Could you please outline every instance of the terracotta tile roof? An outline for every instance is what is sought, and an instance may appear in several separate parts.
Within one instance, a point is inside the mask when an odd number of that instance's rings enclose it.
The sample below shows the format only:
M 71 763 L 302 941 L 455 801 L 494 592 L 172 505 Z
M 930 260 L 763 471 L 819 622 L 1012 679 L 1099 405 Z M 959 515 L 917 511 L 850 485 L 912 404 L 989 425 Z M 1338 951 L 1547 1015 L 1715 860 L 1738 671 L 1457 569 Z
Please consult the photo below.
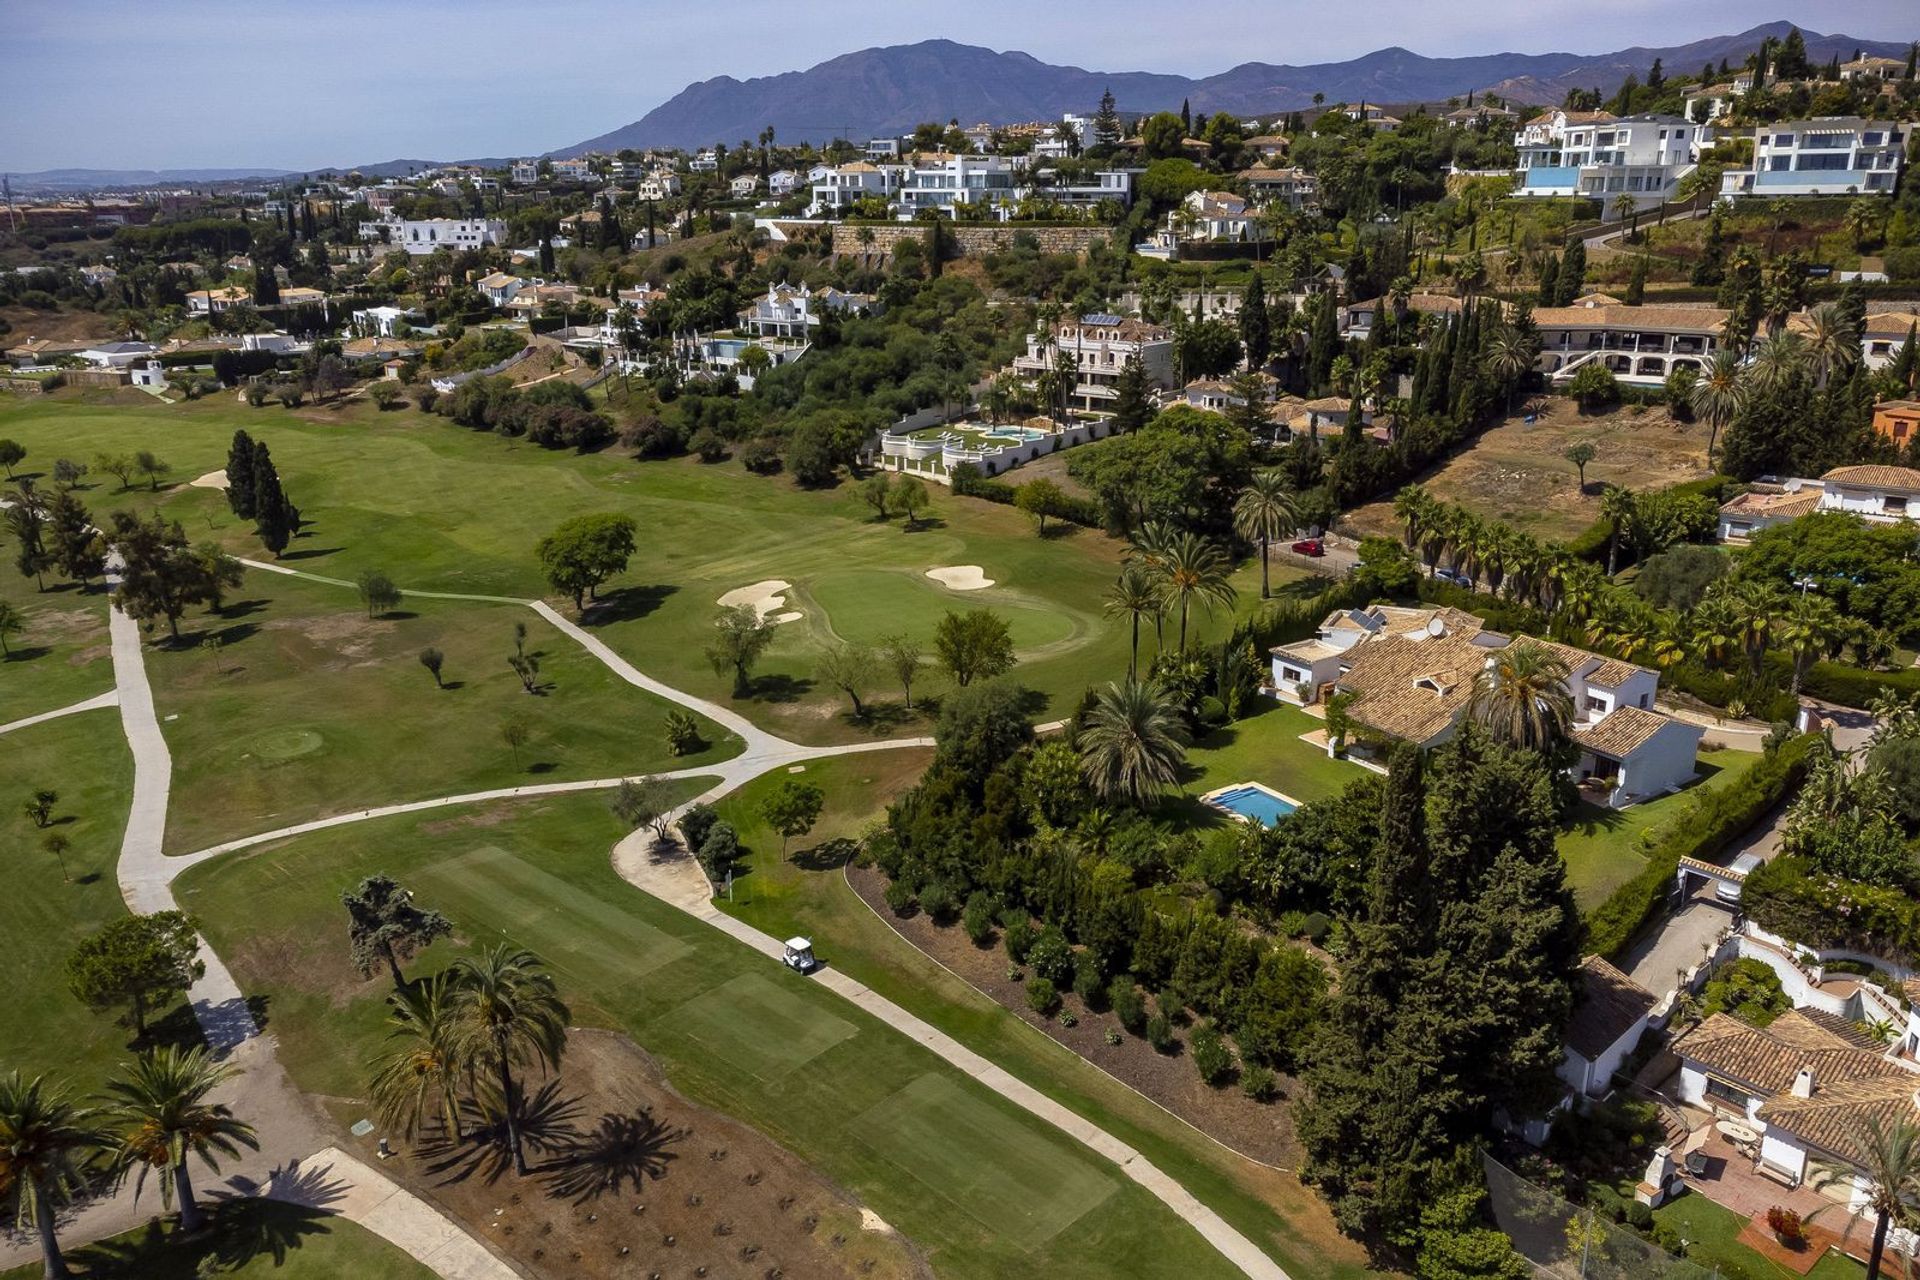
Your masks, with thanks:
M 1820 489 L 1804 489 L 1791 493 L 1777 493 L 1753 491 L 1735 496 L 1720 507 L 1721 513 L 1731 515 L 1747 515 L 1777 519 L 1796 518 L 1810 513 L 1818 507 L 1822 494 Z
M 1479 672 L 1484 668 L 1489 650 L 1475 641 L 1476 632 L 1453 632 L 1416 639 L 1403 635 L 1386 635 L 1354 647 L 1346 670 L 1337 679 L 1337 688 L 1357 695 L 1349 711 L 1354 719 L 1380 733 L 1422 744 L 1449 728 L 1465 707 Z
M 1868 314 L 1865 319 L 1864 331 L 1867 336 L 1904 339 L 1910 328 L 1920 323 L 1920 314 L 1908 312 L 1878 312 Z
M 1803 1099 L 1788 1093 L 1769 1100 L 1756 1112 L 1760 1121 L 1794 1134 L 1812 1147 L 1857 1164 L 1863 1159 L 1865 1133 L 1876 1124 L 1884 1128 L 1899 1119 L 1915 1120 L 1920 1106 L 1920 1075 L 1889 1065 L 1890 1074 L 1823 1085 L 1816 1067 L 1813 1097 Z
M 1576 729 L 1573 735 L 1574 742 L 1587 750 L 1612 759 L 1621 759 L 1643 746 L 1672 722 L 1669 717 L 1633 706 L 1623 706 L 1615 709 L 1593 725 Z
M 1545 639 L 1527 637 L 1521 642 L 1540 645 L 1554 652 L 1567 666 L 1570 674 L 1579 673 L 1590 663 L 1598 663 L 1585 676 L 1586 681 L 1611 689 L 1617 689 L 1635 676 L 1649 671 L 1632 663 Z
M 1870 464 L 1837 468 L 1826 473 L 1821 477 L 1823 481 L 1836 484 L 1920 493 L 1920 471 L 1911 468 Z
M 1849 1081 L 1879 1079 L 1895 1076 L 1907 1077 L 1909 1090 L 1920 1080 L 1873 1051 L 1866 1050 L 1801 1009 L 1782 1014 L 1764 1030 L 1724 1014 L 1714 1014 L 1674 1043 L 1674 1053 L 1712 1072 L 1767 1095 L 1786 1093 L 1801 1067 L 1813 1067 L 1817 1094 Z
M 1619 118 L 1611 113 L 1603 110 L 1593 111 L 1566 111 L 1561 114 L 1566 125 L 1580 125 L 1612 122 Z
M 1241 178 L 1250 183 L 1288 181 L 1312 181 L 1311 176 L 1303 169 L 1295 167 L 1283 168 L 1255 167 L 1242 171 Z
M 1542 329 L 1608 328 L 1629 331 L 1657 330 L 1717 334 L 1726 321 L 1728 311 L 1719 308 L 1703 306 L 1663 305 L 1630 307 L 1623 305 L 1602 304 L 1594 306 L 1540 307 L 1533 311 L 1536 326 Z
M 1644 1022 L 1656 1003 L 1655 996 L 1601 956 L 1593 955 L 1582 961 L 1583 990 L 1574 1008 L 1566 1036 L 1568 1046 L 1590 1061 L 1596 1059 L 1621 1039 L 1635 1024 Z

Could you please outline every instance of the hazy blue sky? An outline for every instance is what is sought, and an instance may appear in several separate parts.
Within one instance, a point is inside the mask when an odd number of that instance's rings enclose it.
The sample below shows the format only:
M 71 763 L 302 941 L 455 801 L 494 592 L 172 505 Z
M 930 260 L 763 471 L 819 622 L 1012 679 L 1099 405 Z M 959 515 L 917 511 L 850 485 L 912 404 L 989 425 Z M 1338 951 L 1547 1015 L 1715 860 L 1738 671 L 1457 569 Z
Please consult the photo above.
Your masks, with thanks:
M 1585 5 L 1536 0 L 1371 0 L 1358 6 L 1311 0 L 871 0 L 250 0 L 0 0 L 0 171 L 59 167 L 320 167 L 391 159 L 526 154 L 570 144 L 634 120 L 690 82 L 724 74 L 742 78 L 801 68 L 859 47 L 945 37 L 1095 69 L 1210 74 L 1249 60 L 1296 63 L 1341 60 L 1395 43 L 1435 57 L 1496 52 L 1603 52 L 1630 45 L 1672 45 L 1785 17 L 1809 29 L 1872 39 L 1908 39 L 1920 33 L 1914 0 L 1798 0 L 1760 9 L 1753 0 L 1613 0 Z

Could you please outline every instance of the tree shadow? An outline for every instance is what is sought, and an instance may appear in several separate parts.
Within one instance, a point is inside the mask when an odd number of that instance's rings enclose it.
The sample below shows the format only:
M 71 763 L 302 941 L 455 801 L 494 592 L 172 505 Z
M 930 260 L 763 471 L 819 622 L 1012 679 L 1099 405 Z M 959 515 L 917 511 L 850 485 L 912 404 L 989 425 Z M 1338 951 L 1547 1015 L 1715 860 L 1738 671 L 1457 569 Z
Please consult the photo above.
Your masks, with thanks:
M 1064 521 L 1058 521 L 1037 533 L 1042 540 L 1051 542 L 1070 538 L 1080 532 L 1080 526 Z
M 530 774 L 541 775 L 553 772 L 559 767 L 557 763 L 549 761 L 536 761 L 527 766 L 526 772 Z
M 393 609 L 384 611 L 376 615 L 372 620 L 379 621 L 400 621 L 416 619 L 420 616 L 417 612 L 403 609 Z
M 549 1158 L 539 1171 L 550 1197 L 571 1199 L 576 1205 L 621 1191 L 624 1185 L 640 1192 L 646 1180 L 662 1179 L 678 1155 L 669 1148 L 682 1138 L 645 1109 L 636 1114 L 605 1113 L 591 1132 L 566 1136 L 554 1144 Z
M 136 1052 L 145 1052 L 164 1047 L 173 1047 L 188 1050 L 202 1046 L 204 1041 L 200 1025 L 189 1003 L 182 1001 L 159 1018 L 149 1020 L 143 1033 L 131 1037 L 125 1047 Z
M 455 691 L 465 687 L 465 682 L 461 680 L 443 680 L 439 686 L 439 691 Z
M 656 611 L 678 588 L 672 585 L 660 584 L 621 587 L 601 594 L 598 599 L 590 602 L 580 618 L 581 625 L 591 627 L 644 618 Z
M 462 1118 L 467 1130 L 461 1139 L 451 1142 L 444 1137 L 422 1150 L 427 1172 L 445 1183 L 462 1182 L 475 1177 L 490 1185 L 512 1171 L 512 1156 L 507 1144 L 504 1118 L 482 1108 L 478 1102 L 470 1098 L 462 1102 Z M 518 1080 L 507 1104 L 516 1108 L 522 1142 L 530 1156 L 549 1156 L 582 1138 L 576 1121 L 580 1113 L 580 1095 L 562 1098 L 558 1080 L 548 1080 L 529 1098 Z
M 228 619 L 243 618 L 259 612 L 270 606 L 272 601 L 268 599 L 248 599 L 228 603 L 218 610 L 218 616 Z
M 0 658 L 0 662 L 30 662 L 50 654 L 52 650 L 51 646 L 41 645 L 32 646 L 15 646 L 4 657 Z
M 916 534 L 944 530 L 948 525 L 942 516 L 924 515 L 915 522 L 902 524 L 902 531 L 907 534 Z
M 842 721 L 851 726 L 865 730 L 877 736 L 882 736 L 909 723 L 915 719 L 917 713 L 898 702 L 870 700 L 863 705 L 861 714 L 857 716 L 848 713 L 841 716 Z
M 859 852 L 859 842 L 846 837 L 836 837 L 807 848 L 794 850 L 790 858 L 792 864 L 806 871 L 827 871 L 836 870 L 848 864 Z
M 325 547 L 323 548 L 305 548 L 297 550 L 287 550 L 277 558 L 282 561 L 298 561 L 314 559 L 335 554 L 344 549 L 339 547 Z
M 773 703 L 789 703 L 801 700 L 814 690 L 816 682 L 808 677 L 799 677 L 783 674 L 770 674 L 754 678 L 751 695 L 755 700 Z
M 209 1197 L 207 1229 L 188 1237 L 156 1217 L 135 1233 L 89 1245 L 68 1254 L 68 1260 L 89 1280 L 143 1280 L 228 1273 L 271 1258 L 271 1268 L 281 1268 L 310 1238 L 330 1234 L 335 1214 L 320 1208 L 251 1197 L 216 1200 Z
M 242 622 L 228 626 L 185 633 L 172 642 L 171 647 L 177 650 L 196 649 L 214 643 L 223 648 L 243 642 L 258 632 L 260 627 L 250 622 Z

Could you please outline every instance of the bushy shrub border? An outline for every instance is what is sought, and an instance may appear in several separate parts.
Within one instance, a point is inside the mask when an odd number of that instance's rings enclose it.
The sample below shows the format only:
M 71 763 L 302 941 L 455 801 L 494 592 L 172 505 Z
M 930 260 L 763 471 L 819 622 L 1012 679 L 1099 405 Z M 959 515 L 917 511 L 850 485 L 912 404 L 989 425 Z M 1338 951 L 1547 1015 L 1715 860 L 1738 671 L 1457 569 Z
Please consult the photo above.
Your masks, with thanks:
M 1803 858 L 1783 855 L 1754 870 L 1743 887 L 1742 906 L 1751 918 L 1767 930 L 1807 946 L 1851 950 L 1911 965 L 1920 954 L 1920 904 L 1904 891 L 1848 880 L 1819 871 Z

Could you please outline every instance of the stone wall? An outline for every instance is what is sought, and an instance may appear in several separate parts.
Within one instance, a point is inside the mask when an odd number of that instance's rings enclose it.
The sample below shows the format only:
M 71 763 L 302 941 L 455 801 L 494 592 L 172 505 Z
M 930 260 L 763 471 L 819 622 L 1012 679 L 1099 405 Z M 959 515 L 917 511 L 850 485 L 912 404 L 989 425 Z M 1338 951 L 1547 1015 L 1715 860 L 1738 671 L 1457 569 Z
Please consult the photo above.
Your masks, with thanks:
M 947 240 L 956 256 L 975 256 L 1008 250 L 1018 235 L 1031 235 L 1043 252 L 1051 254 L 1084 254 L 1093 242 L 1110 238 L 1114 229 L 1100 226 L 1045 226 L 1010 224 L 950 224 L 946 224 Z M 890 257 L 894 246 L 904 239 L 915 239 L 925 245 L 930 232 L 926 224 L 903 223 L 884 225 L 838 223 L 833 227 L 832 248 L 834 255 Z M 863 241 L 861 231 L 872 232 L 869 240 Z

